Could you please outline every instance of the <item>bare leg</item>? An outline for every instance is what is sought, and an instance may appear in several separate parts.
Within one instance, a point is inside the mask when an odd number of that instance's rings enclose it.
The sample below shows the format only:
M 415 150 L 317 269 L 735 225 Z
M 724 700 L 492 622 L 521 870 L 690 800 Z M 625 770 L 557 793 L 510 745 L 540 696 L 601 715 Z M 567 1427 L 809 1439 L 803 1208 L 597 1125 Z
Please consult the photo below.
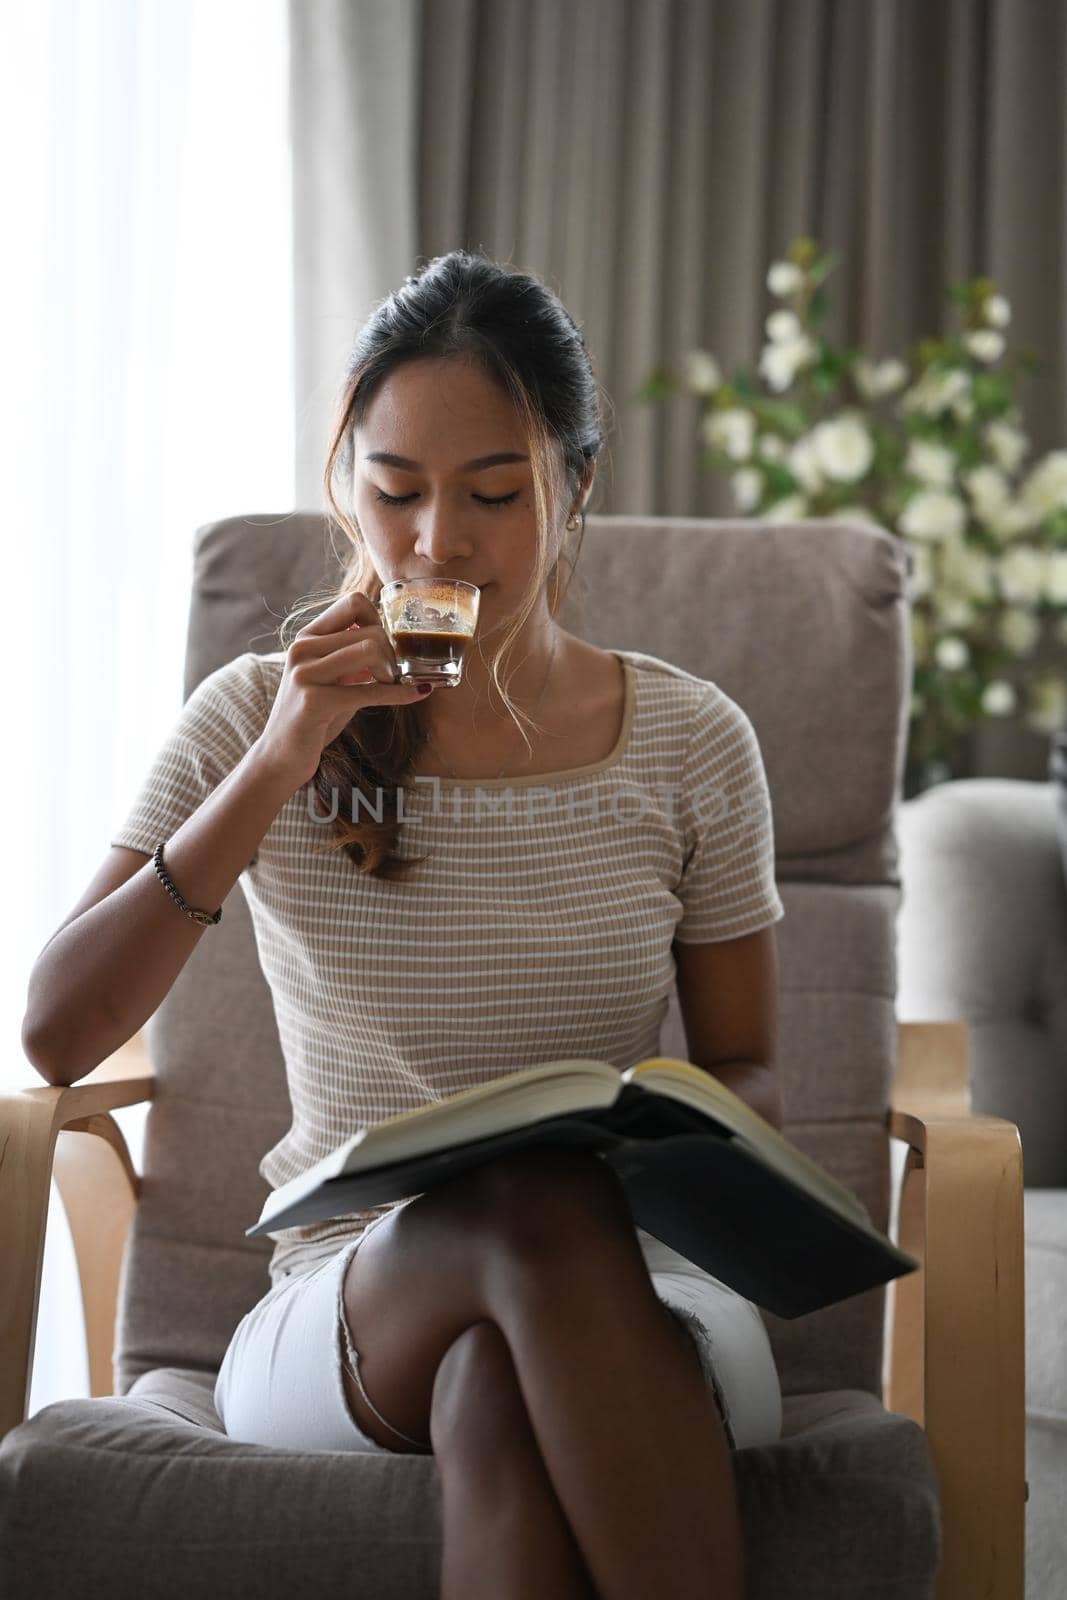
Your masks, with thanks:
M 730 1451 L 718 1408 L 702 1377 L 696 1351 L 655 1296 L 621 1187 L 611 1170 L 597 1163 L 579 1217 L 571 1189 L 554 1204 L 551 1185 L 525 1189 L 526 1205 L 511 1214 L 511 1247 L 496 1258 L 491 1297 L 495 1317 L 507 1340 L 541 1457 L 601 1600 L 645 1600 L 668 1592 L 676 1600 L 742 1600 L 744 1589 L 743 1539 Z M 563 1258 L 570 1281 L 552 1263 Z
M 478 1322 L 461 1335 L 442 1360 L 434 1390 L 431 1433 L 442 1486 L 443 1536 L 440 1600 L 597 1600 L 582 1557 L 547 1473 L 532 1432 L 506 1340 L 492 1322 Z
M 586 1152 L 555 1150 L 509 1156 L 429 1192 L 392 1215 L 355 1255 L 345 1283 L 345 1307 L 370 1395 L 392 1426 L 417 1439 L 429 1439 L 438 1372 L 452 1346 L 479 1322 L 495 1323 L 507 1342 L 537 1449 L 597 1595 L 604 1600 L 642 1600 L 668 1592 L 674 1600 L 739 1600 L 744 1591 L 742 1534 L 731 1457 L 716 1402 L 705 1384 L 694 1345 L 654 1294 L 621 1183 L 609 1167 Z M 369 1411 L 352 1384 L 347 1397 L 358 1425 L 389 1449 L 405 1448 Z M 467 1407 L 479 1405 L 477 1385 L 465 1395 Z

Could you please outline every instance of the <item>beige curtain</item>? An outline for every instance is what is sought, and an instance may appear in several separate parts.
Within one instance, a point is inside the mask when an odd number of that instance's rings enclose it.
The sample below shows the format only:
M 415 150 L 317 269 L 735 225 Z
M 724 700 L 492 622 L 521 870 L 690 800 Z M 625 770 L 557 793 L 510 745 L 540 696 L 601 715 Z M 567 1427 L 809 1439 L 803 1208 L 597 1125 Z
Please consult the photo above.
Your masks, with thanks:
M 1064 355 L 1067 6 L 1062 0 L 484 0 L 291 0 L 291 120 L 294 166 L 299 504 L 319 508 L 327 419 L 352 334 L 376 303 L 425 258 L 459 246 L 481 249 L 547 280 L 583 327 L 611 405 L 609 440 L 592 511 L 723 516 L 737 513 L 726 480 L 702 467 L 697 401 L 679 396 L 649 408 L 634 397 L 647 372 L 697 346 L 713 351 L 725 370 L 757 362 L 768 305 L 765 270 L 797 233 L 808 232 L 846 257 L 829 282 L 833 306 L 826 333 L 878 357 L 899 352 L 918 335 L 955 326 L 946 284 L 985 272 L 1013 303 L 1012 341 L 1034 345 L 1048 365 L 1019 388 L 1035 456 L 1065 439 Z M 1048 741 L 1006 725 L 982 728 L 978 768 L 1044 778 Z

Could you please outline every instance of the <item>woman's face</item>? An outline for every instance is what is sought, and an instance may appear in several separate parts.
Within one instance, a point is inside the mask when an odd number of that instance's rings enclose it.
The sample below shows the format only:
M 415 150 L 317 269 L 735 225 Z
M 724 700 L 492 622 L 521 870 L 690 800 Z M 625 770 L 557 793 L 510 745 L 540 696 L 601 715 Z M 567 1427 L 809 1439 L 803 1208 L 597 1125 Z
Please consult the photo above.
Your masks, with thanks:
M 354 438 L 353 500 L 357 521 L 382 584 L 396 579 L 428 576 L 466 580 L 482 589 L 480 613 L 504 614 L 516 609 L 536 562 L 537 541 L 532 469 L 517 414 L 509 398 L 478 366 L 457 358 L 407 361 L 379 387 Z M 558 455 L 559 479 L 550 560 L 556 557 L 570 508 L 563 491 L 562 452 Z M 380 459 L 382 453 L 406 459 L 408 466 Z M 483 457 L 512 457 L 479 466 Z

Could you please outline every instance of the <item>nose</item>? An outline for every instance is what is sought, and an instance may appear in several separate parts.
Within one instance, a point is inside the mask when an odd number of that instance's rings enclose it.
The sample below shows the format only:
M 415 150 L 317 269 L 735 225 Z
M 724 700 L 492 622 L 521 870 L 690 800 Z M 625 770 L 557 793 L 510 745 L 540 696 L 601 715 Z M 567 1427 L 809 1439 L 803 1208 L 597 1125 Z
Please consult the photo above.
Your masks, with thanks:
M 461 564 L 471 556 L 474 546 L 469 532 L 464 526 L 464 518 L 444 502 L 424 503 L 416 514 L 417 531 L 414 554 L 434 567 L 443 567 L 452 563 Z

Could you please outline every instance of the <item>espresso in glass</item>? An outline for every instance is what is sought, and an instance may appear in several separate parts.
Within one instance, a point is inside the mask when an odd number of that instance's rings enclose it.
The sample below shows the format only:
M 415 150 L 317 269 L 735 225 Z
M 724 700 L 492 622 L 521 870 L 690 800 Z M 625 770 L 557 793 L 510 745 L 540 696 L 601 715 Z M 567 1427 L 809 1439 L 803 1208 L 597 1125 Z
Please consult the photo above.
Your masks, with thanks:
M 393 581 L 383 587 L 378 605 L 383 625 L 396 654 L 399 682 L 408 684 L 428 682 L 440 687 L 460 685 L 464 663 L 476 629 L 481 591 L 474 585 L 458 580 L 450 581 L 426 578 Z

